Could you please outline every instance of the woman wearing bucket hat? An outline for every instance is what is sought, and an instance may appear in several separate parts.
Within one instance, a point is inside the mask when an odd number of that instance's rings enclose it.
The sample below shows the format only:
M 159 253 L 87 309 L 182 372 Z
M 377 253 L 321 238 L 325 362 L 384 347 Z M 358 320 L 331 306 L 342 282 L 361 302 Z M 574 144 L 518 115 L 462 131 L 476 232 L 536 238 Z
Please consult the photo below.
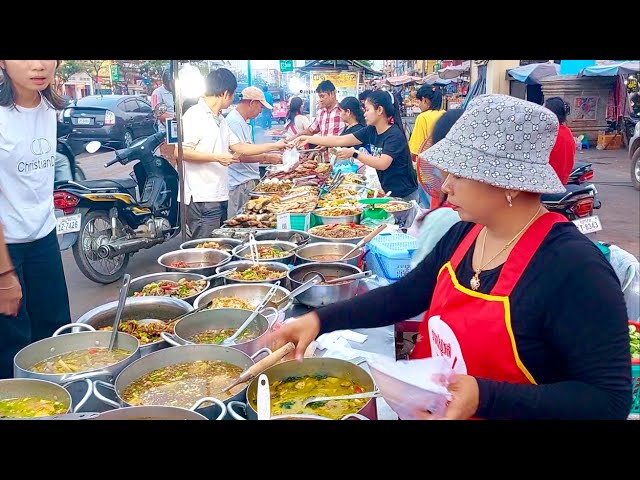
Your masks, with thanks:
M 426 311 L 412 358 L 445 356 L 456 374 L 449 386 L 452 397 L 444 416 L 451 419 L 483 418 L 490 419 L 626 419 L 631 405 L 630 356 L 625 302 L 615 273 L 598 248 L 560 215 L 547 212 L 540 203 L 540 194 L 564 191 L 562 185 L 548 162 L 558 131 L 558 118 L 545 107 L 504 95 L 483 95 L 473 100 L 445 138 L 423 153 L 425 160 L 449 174 L 442 188 L 462 221 L 452 227 L 425 260 L 398 282 L 352 299 L 317 310 L 285 325 L 275 334 L 276 342 L 295 341 L 297 359 L 318 334 L 341 329 L 375 327 L 393 324 Z M 432 418 L 428 411 L 415 411 L 411 418 Z

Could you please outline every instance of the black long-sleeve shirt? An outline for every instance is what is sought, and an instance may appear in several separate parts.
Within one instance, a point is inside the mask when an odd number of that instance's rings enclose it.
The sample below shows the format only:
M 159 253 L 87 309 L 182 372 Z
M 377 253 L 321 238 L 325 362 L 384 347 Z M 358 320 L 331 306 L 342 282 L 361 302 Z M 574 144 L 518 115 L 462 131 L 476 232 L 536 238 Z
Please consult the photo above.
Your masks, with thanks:
M 631 403 L 631 369 L 626 307 L 619 282 L 612 267 L 596 246 L 570 222 L 554 226 L 537 251 L 510 295 L 512 328 L 520 358 L 538 385 L 522 385 L 477 378 L 480 392 L 480 403 L 477 416 L 490 419 L 625 419 L 629 414 Z M 318 309 L 322 333 L 340 329 L 381 327 L 411 318 L 428 309 L 440 269 L 451 257 L 457 246 L 472 227 L 472 223 L 460 222 L 451 228 L 427 257 L 402 279 L 390 286 L 382 287 L 346 301 Z M 473 244 L 456 270 L 460 284 L 468 286 L 473 273 L 471 264 L 475 246 Z M 495 285 L 502 266 L 480 273 L 481 285 L 479 292 L 488 294 Z

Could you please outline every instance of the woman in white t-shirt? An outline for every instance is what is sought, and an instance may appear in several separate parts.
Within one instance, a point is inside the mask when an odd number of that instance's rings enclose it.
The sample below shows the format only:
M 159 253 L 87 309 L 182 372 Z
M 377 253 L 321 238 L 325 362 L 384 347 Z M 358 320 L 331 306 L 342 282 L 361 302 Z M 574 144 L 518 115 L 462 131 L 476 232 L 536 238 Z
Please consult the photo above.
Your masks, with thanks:
M 57 60 L 0 60 L 1 77 L 0 86 L 0 379 L 13 377 L 13 358 L 18 351 L 30 343 L 51 336 L 58 327 L 70 322 L 68 294 L 56 234 L 56 222 L 53 197 L 56 151 L 56 108 L 62 108 L 65 102 L 51 89 Z
M 285 136 L 285 140 L 289 140 L 303 131 L 311 124 L 310 120 L 302 113 L 303 101 L 300 97 L 292 97 L 290 101 L 289 110 L 287 116 L 287 120 L 284 128 Z

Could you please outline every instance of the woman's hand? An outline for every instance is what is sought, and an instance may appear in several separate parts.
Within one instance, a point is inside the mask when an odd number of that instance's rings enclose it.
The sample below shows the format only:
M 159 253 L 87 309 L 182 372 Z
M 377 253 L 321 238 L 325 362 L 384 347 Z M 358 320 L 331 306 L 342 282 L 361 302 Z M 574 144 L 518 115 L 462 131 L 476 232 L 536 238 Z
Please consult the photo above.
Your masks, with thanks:
M 22 292 L 19 280 L 15 273 L 11 273 L 0 277 L 0 314 L 16 317 L 19 311 L 22 297 Z
M 293 342 L 296 346 L 295 355 L 296 360 L 301 361 L 303 360 L 306 349 L 317 336 L 320 330 L 320 321 L 318 316 L 315 312 L 311 312 L 300 317 L 293 319 L 279 327 L 275 326 L 274 330 L 269 336 L 268 343 L 272 343 L 272 349 L 274 351 L 289 342 Z
M 444 418 L 437 417 L 427 411 L 419 412 L 415 412 L 413 419 L 424 419 L 467 420 L 475 415 L 479 406 L 479 388 L 475 377 L 467 375 L 461 375 L 459 374 L 452 377 L 447 387 L 452 396 L 452 398 L 448 404 L 445 411 Z
M 293 140 L 292 142 L 297 148 L 301 148 L 305 146 L 309 143 L 310 136 L 306 135 L 301 135 Z
M 355 153 L 355 148 L 339 148 L 336 154 L 336 158 L 340 160 L 345 160 L 353 157 Z

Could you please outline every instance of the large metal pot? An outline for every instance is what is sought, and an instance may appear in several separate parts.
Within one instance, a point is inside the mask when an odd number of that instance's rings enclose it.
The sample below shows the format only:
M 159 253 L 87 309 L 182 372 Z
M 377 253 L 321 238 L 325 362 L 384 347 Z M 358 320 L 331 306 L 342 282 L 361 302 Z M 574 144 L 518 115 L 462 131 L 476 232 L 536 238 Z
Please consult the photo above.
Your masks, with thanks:
M 360 280 L 352 280 L 344 283 L 333 285 L 315 285 L 306 291 L 297 296 L 298 302 L 308 306 L 317 308 L 339 302 L 356 296 Z M 361 269 L 352 265 L 337 262 L 331 263 L 321 263 L 313 262 L 296 266 L 288 272 L 288 278 L 290 282 L 292 290 L 300 286 L 306 281 L 311 280 L 311 275 L 307 276 L 303 282 L 302 278 L 309 272 L 316 271 L 325 276 L 332 277 L 340 277 L 360 273 Z
M 332 238 L 320 236 L 313 233 L 313 229 L 309 230 L 310 239 L 310 243 L 326 242 L 337 243 L 345 243 L 356 244 L 362 240 L 365 236 L 365 235 L 357 237 L 349 238 Z
M 255 363 L 253 359 L 264 353 L 270 353 L 266 349 L 262 350 L 251 356 L 235 348 L 215 345 L 186 345 L 156 351 L 132 363 L 117 376 L 114 384 L 99 381 L 94 383 L 94 395 L 107 405 L 116 408 L 133 406 L 123 400 L 122 396 L 127 387 L 139 378 L 152 371 L 165 367 L 182 363 L 188 363 L 198 361 L 213 361 L 217 360 L 230 363 L 239 367 L 244 371 Z M 233 400 L 240 401 L 245 401 L 246 395 L 246 384 L 243 389 L 231 397 L 221 402 L 215 398 L 214 405 L 203 407 L 197 403 L 211 399 L 202 399 L 197 402 L 194 410 L 210 419 L 218 418 L 222 413 L 226 414 L 226 403 Z M 113 401 L 103 396 L 97 387 L 107 387 L 115 391 L 117 401 Z
M 362 215 L 362 211 L 360 208 L 352 207 L 322 207 L 324 208 L 319 208 L 313 211 L 313 217 L 314 215 L 316 225 L 333 224 L 347 224 L 351 223 L 360 224 Z M 357 213 L 347 215 L 335 216 L 326 215 L 326 212 L 336 208 L 343 208 L 352 210 Z
M 267 262 L 273 263 L 274 262 L 282 263 L 286 265 L 292 263 L 295 256 L 295 250 L 298 246 L 296 243 L 280 241 L 270 240 L 272 241 L 255 241 L 257 247 L 264 246 L 269 246 L 278 248 L 284 252 L 290 252 L 285 256 L 276 258 L 262 259 L 257 260 L 262 263 Z M 232 253 L 235 259 L 242 261 L 251 260 L 244 255 L 250 255 L 250 247 L 248 243 L 246 244 L 240 245 L 234 248 Z
M 151 283 L 167 280 L 177 282 L 181 279 L 190 280 L 201 280 L 207 277 L 203 275 L 192 273 L 161 272 L 137 277 L 130 281 L 129 294 L 133 297 L 135 293 L 141 292 L 145 286 Z M 197 296 L 211 287 L 211 281 L 206 281 L 204 288 L 199 293 L 179 299 L 192 305 Z M 175 298 L 177 297 L 159 296 L 159 298 Z M 152 297 L 144 297 L 148 299 Z M 134 297 L 137 298 L 144 298 L 142 297 Z
M 306 358 L 301 362 L 294 360 L 285 361 L 268 368 L 262 373 L 269 378 L 270 383 L 288 378 L 292 376 L 319 375 L 326 375 L 344 378 L 362 385 L 365 391 L 375 391 L 375 383 L 370 374 L 362 368 L 346 360 L 331 358 L 313 357 L 315 358 Z M 257 396 L 258 376 L 250 382 L 246 393 L 247 399 L 245 410 L 248 420 L 257 420 Z M 377 406 L 375 398 L 371 398 L 357 413 L 371 420 L 377 420 Z M 231 418 L 239 418 L 233 409 L 239 404 L 235 403 L 229 404 Z M 272 418 L 276 419 L 280 416 Z
M 80 379 L 61 385 L 49 381 L 29 378 L 14 378 L 12 379 L 0 379 L 0 400 L 33 397 L 62 403 L 66 410 L 62 413 L 78 412 L 90 398 L 93 392 L 92 383 L 89 379 Z M 78 402 L 74 406 L 72 396 L 66 388 L 77 382 L 85 383 L 87 389 L 83 398 Z
M 207 276 L 213 275 L 216 271 L 216 268 L 227 263 L 231 260 L 231 254 L 220 250 L 201 248 L 190 248 L 190 249 L 171 251 L 160 256 L 157 261 L 165 270 L 170 272 L 191 273 L 195 273 Z M 169 264 L 181 261 L 191 264 L 199 264 L 204 265 L 184 268 L 172 267 Z
M 183 300 L 167 297 L 140 297 L 136 298 L 127 298 L 125 304 L 121 318 L 121 321 L 131 320 L 154 319 L 169 321 L 182 314 L 190 312 L 194 309 L 190 304 Z M 77 322 L 89 325 L 97 330 L 103 327 L 112 326 L 114 322 L 117 309 L 118 302 L 114 301 L 94 308 L 79 318 Z M 140 346 L 140 356 L 144 356 L 157 350 L 168 347 L 167 343 L 161 340 Z M 164 275 L 173 275 L 169 273 Z
M 309 241 L 310 238 L 307 232 L 300 230 L 274 230 L 257 231 L 254 236 L 257 241 L 264 241 L 273 240 L 289 242 L 297 244 L 299 246 L 306 245 Z
M 296 264 L 313 263 L 331 263 L 340 262 L 352 265 L 357 266 L 364 249 L 360 247 L 345 260 L 318 260 L 314 257 L 325 255 L 334 255 L 340 258 L 350 251 L 355 246 L 350 243 L 320 242 L 317 243 L 312 243 L 301 248 L 296 253 Z
M 390 201 L 386 204 L 379 205 L 380 208 L 384 208 L 386 205 L 395 204 L 399 204 L 405 207 L 401 210 L 391 212 L 387 212 L 391 215 L 395 218 L 395 223 L 402 227 L 406 226 L 407 221 L 412 213 L 414 208 L 412 203 L 406 201 L 401 198 L 397 197 L 392 197 Z
M 253 312 L 249 310 L 226 308 L 222 309 L 206 310 L 191 314 L 183 318 L 176 323 L 173 337 L 163 333 L 163 338 L 168 342 L 178 346 L 194 344 L 188 339 L 194 335 L 213 329 L 239 328 Z M 252 340 L 242 341 L 238 338 L 235 344 L 230 346 L 239 350 L 249 355 L 253 355 L 261 349 L 267 347 L 267 335 L 270 331 L 270 323 L 263 314 L 258 314 L 247 329 L 254 332 L 258 335 Z
M 201 305 L 205 305 L 216 298 L 229 297 L 237 297 L 246 301 L 255 307 L 258 305 L 273 286 L 273 284 L 267 283 L 257 283 L 247 284 L 231 284 L 213 288 L 203 293 L 195 300 L 194 305 L 195 310 Z M 283 321 L 285 317 L 285 313 L 293 303 L 293 299 L 283 303 L 276 303 L 288 295 L 291 291 L 279 285 L 275 294 L 272 300 L 267 306 L 277 308 L 278 314 L 276 318 L 271 318 L 267 315 L 270 325 L 272 325 L 277 321 Z
M 226 277 L 224 279 L 225 284 L 248 284 L 253 285 L 261 283 L 267 283 L 274 284 L 279 281 L 283 284 L 286 279 L 286 273 L 289 269 L 285 264 L 277 262 L 260 262 L 260 264 L 272 270 L 275 270 L 283 272 L 283 277 L 278 279 L 270 280 L 251 281 L 239 280 Z M 220 273 L 228 269 L 236 268 L 239 273 L 253 266 L 253 262 L 245 260 L 243 261 L 233 261 L 217 268 L 215 273 Z
M 94 420 L 209 420 L 205 416 L 193 410 L 178 407 L 162 406 L 139 406 L 137 407 L 130 407 L 120 408 L 104 412 L 92 419 Z
M 226 251 L 229 253 L 237 246 L 242 244 L 244 242 L 241 240 L 230 238 L 214 237 L 216 238 L 204 238 L 187 241 L 180 245 L 180 249 L 198 248 L 197 245 L 207 242 L 215 242 L 220 244 L 224 246 Z
M 30 369 L 39 362 L 57 355 L 74 351 L 97 347 L 108 348 L 112 331 L 94 331 L 82 332 L 59 335 L 63 330 L 76 327 L 87 328 L 87 324 L 71 323 L 61 327 L 50 337 L 30 344 L 18 352 L 14 358 L 14 378 L 31 378 L 45 380 L 63 385 L 75 380 L 88 378 L 94 380 L 112 381 L 129 364 L 140 358 L 139 341 L 131 335 L 118 331 L 115 340 L 114 347 L 132 352 L 129 356 L 119 362 L 102 369 L 96 369 L 76 374 L 59 374 L 37 373 Z M 86 394 L 84 387 L 75 383 L 68 387 L 74 404 L 79 404 Z M 85 403 L 85 411 L 99 412 L 105 410 L 104 405 L 92 397 Z

